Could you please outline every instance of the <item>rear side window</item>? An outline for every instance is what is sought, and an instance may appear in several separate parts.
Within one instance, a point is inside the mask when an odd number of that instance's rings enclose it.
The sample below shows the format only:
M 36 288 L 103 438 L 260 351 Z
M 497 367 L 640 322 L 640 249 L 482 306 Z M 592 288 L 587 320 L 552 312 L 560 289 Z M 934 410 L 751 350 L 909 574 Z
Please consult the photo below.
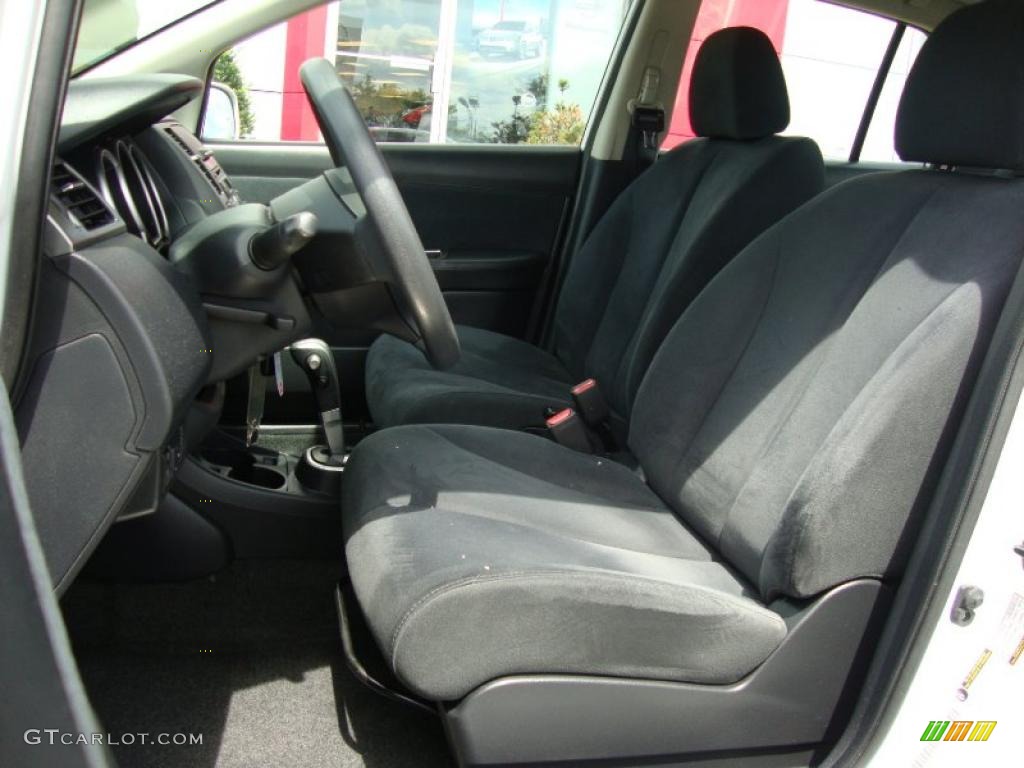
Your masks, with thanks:
M 419 143 L 579 144 L 630 0 L 341 0 L 304 12 L 247 40 L 225 54 L 215 67 L 214 81 L 220 97 L 209 99 L 201 135 L 208 140 L 319 141 L 320 136 L 297 75 L 300 64 L 312 56 L 326 56 L 350 89 L 376 141 Z
M 781 58 L 791 101 L 791 121 L 786 134 L 809 136 L 818 143 L 826 160 L 849 160 L 874 84 L 898 25 L 894 21 L 818 0 L 739 0 L 728 3 L 704 0 L 700 9 L 664 148 L 670 148 L 693 137 L 689 121 L 687 96 L 693 60 L 702 41 L 715 30 L 730 26 L 751 26 L 763 30 L 773 42 Z M 926 36 L 919 29 L 904 28 L 857 160 L 885 162 L 899 161 L 893 141 L 896 111 L 906 78 Z

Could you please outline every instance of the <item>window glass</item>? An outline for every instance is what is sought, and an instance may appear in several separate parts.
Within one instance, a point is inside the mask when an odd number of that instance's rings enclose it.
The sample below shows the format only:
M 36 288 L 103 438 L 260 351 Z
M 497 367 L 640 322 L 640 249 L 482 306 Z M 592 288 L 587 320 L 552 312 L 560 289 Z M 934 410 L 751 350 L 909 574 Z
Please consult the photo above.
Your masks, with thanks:
M 817 141 L 826 159 L 848 159 L 875 78 L 896 25 L 894 21 L 818 0 L 741 0 L 725 3 L 715 0 L 704 0 L 686 61 L 690 70 L 685 70 L 666 148 L 691 138 L 686 95 L 692 63 L 701 42 L 715 30 L 728 26 L 753 25 L 768 34 L 780 55 L 790 96 L 791 120 L 786 134 L 809 136 Z M 861 154 L 861 160 L 898 161 L 893 145 L 895 115 L 903 84 L 925 36 L 920 30 L 907 29 L 886 82 Z
M 320 136 L 298 79 L 298 68 L 304 60 L 318 55 L 332 59 L 378 142 L 579 144 L 629 0 L 340 0 L 299 15 L 244 42 L 219 60 L 214 79 L 236 90 L 241 138 L 262 141 L 319 141 Z M 225 119 L 206 118 L 204 126 L 224 125 Z
M 111 56 L 118 51 L 145 37 L 218 0 L 84 0 L 81 21 L 73 57 L 72 71 L 76 73 Z

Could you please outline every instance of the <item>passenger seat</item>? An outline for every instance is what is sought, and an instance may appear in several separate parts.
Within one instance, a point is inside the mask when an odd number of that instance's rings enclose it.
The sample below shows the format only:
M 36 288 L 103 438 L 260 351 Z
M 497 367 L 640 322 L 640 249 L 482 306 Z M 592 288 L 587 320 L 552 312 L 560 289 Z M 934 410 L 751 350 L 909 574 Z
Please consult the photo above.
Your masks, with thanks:
M 517 339 L 480 329 L 459 326 L 462 360 L 446 371 L 435 370 L 415 346 L 387 335 L 370 348 L 367 364 L 367 395 L 372 416 L 378 427 L 410 423 L 455 423 L 517 428 L 542 427 L 546 412 L 569 405 L 571 387 L 586 378 L 596 377 L 617 421 L 624 424 L 642 378 L 668 330 L 712 277 L 761 232 L 823 190 L 824 165 L 817 144 L 806 138 L 777 136 L 790 122 L 788 95 L 780 62 L 770 40 L 757 29 L 740 27 L 721 30 L 706 39 L 695 61 L 690 90 L 691 123 L 698 138 L 670 152 L 629 186 L 609 209 L 571 262 L 557 305 L 550 351 Z

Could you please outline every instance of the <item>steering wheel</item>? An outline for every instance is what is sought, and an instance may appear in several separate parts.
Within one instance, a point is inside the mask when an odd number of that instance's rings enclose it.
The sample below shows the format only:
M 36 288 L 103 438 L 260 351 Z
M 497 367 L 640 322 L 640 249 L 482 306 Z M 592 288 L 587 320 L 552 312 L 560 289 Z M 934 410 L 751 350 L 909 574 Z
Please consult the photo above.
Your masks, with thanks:
M 445 370 L 460 358 L 460 345 L 451 317 L 417 231 L 391 174 L 350 94 L 338 77 L 333 65 L 326 59 L 316 58 L 305 62 L 300 69 L 300 77 L 335 166 L 347 168 L 366 209 L 369 222 L 378 237 L 382 257 L 399 311 L 410 320 L 418 334 L 417 344 L 434 367 Z

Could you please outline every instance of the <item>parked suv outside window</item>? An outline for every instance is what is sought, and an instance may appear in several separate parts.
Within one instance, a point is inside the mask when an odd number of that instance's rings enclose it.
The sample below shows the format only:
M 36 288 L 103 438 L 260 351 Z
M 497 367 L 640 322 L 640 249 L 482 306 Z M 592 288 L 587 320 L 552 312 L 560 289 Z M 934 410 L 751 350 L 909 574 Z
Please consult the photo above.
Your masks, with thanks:
M 386 4 L 364 0 L 341 0 L 306 11 L 243 42 L 220 57 L 214 78 L 235 88 L 240 111 L 240 130 L 224 135 L 228 119 L 204 120 L 203 138 L 210 140 L 320 141 L 320 134 L 297 77 L 299 66 L 309 57 L 324 56 L 334 63 L 378 142 L 567 145 L 579 144 L 630 0 L 395 0 Z
M 477 49 L 483 56 L 504 55 L 522 59 L 540 56 L 544 50 L 544 39 L 536 22 L 520 21 L 501 21 L 480 34 Z

